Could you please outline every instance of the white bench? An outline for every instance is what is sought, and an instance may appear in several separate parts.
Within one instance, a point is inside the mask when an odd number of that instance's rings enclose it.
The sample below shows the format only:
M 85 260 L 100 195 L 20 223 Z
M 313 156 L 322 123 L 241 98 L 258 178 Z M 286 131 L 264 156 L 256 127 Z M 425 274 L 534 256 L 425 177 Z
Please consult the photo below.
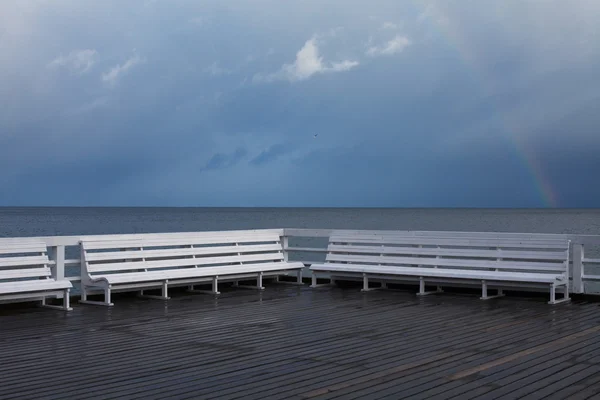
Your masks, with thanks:
M 192 234 L 181 236 L 165 235 L 161 238 L 154 235 L 145 239 L 117 240 L 81 240 L 82 264 L 82 303 L 111 306 L 111 292 L 122 291 L 141 290 L 140 295 L 146 297 L 168 299 L 168 286 L 188 286 L 191 292 L 218 294 L 218 281 L 234 281 L 237 287 L 264 289 L 262 282 L 263 277 L 275 277 L 278 282 L 279 275 L 288 275 L 290 271 L 297 271 L 297 284 L 302 284 L 302 263 L 285 261 L 280 237 L 273 233 L 251 232 L 237 231 L 233 234 Z M 87 295 L 96 292 L 104 292 L 105 302 L 91 301 L 87 300 Z M 143 289 L 162 288 L 162 296 L 144 296 Z M 211 291 L 194 290 L 194 284 L 213 282 Z M 238 280 L 257 279 L 257 286 L 239 286 Z
M 16 301 L 41 300 L 43 306 L 67 311 L 71 309 L 69 303 L 69 295 L 72 284 L 67 280 L 57 280 L 53 278 L 48 257 L 46 244 L 42 241 L 30 239 L 0 239 L 0 301 Z M 57 306 L 46 304 L 46 297 L 63 295 L 63 306 Z
M 503 296 L 502 289 L 520 287 L 540 287 L 550 289 L 550 305 L 569 301 L 569 242 L 565 239 L 532 239 L 526 240 L 512 239 L 427 237 L 396 234 L 355 234 L 333 234 L 330 238 L 325 264 L 311 264 L 313 287 L 317 286 L 317 274 L 329 273 L 333 282 L 340 278 L 362 278 L 364 291 L 370 290 L 369 279 L 381 282 L 380 288 L 385 288 L 387 281 L 419 282 L 419 295 L 441 292 L 441 284 L 471 284 L 475 281 L 482 286 L 482 300 Z M 425 292 L 425 283 L 439 286 L 435 292 Z M 488 295 L 488 289 L 492 287 L 498 291 L 494 296 Z M 556 300 L 556 291 L 563 292 L 563 298 Z

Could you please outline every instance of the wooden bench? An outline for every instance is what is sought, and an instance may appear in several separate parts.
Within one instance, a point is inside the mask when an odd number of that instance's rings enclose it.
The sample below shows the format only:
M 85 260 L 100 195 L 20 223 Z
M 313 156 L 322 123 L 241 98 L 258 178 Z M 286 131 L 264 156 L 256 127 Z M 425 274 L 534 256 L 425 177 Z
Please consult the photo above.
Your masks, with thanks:
M 325 263 L 310 265 L 313 276 L 312 287 L 317 287 L 317 274 L 328 273 L 333 281 L 340 278 L 362 278 L 364 291 L 370 290 L 369 279 L 381 282 L 380 288 L 385 288 L 388 281 L 419 282 L 419 295 L 441 292 L 442 284 L 481 284 L 482 290 L 481 300 L 503 296 L 502 290 L 507 288 L 530 287 L 548 288 L 550 292 L 550 305 L 569 301 L 569 242 L 565 239 L 530 239 L 526 240 L 467 237 L 454 238 L 385 234 L 356 234 L 333 234 L 330 238 Z M 435 292 L 425 292 L 425 283 L 439 286 Z M 493 296 L 487 295 L 490 288 L 497 289 L 497 294 Z M 563 292 L 563 298 L 556 300 L 556 291 Z
M 48 257 L 46 244 L 40 240 L 20 239 L 0 239 L 0 301 L 27 301 L 33 299 L 40 299 L 43 306 L 67 311 L 71 309 L 69 303 L 69 296 L 72 285 L 69 280 L 57 280 L 53 278 Z M 63 306 L 58 306 L 46 304 L 46 297 L 63 295 Z
M 264 289 L 262 282 L 263 277 L 274 277 L 278 281 L 279 275 L 288 275 L 290 271 L 297 271 L 297 283 L 302 284 L 302 263 L 285 261 L 279 234 L 257 232 L 241 233 L 237 230 L 235 234 L 217 233 L 208 235 L 204 233 L 180 236 L 166 235 L 162 237 L 153 236 L 145 239 L 119 240 L 81 240 L 82 264 L 82 303 L 111 306 L 111 292 L 122 291 L 141 290 L 140 295 L 146 297 L 168 299 L 168 286 L 188 286 L 191 292 L 218 294 L 218 281 L 234 281 L 237 287 Z M 87 300 L 87 295 L 96 292 L 104 292 L 104 302 L 92 301 Z M 162 296 L 152 296 L 144 295 L 144 289 L 162 288 Z M 194 290 L 194 284 L 212 283 L 212 291 Z M 238 280 L 257 279 L 257 286 L 239 286 Z

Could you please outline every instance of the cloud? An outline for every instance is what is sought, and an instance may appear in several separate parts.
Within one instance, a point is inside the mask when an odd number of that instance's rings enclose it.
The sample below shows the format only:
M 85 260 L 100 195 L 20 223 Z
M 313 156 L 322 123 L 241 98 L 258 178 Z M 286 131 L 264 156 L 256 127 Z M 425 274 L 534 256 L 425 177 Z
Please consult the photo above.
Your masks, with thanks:
M 381 29 L 386 30 L 395 30 L 399 28 L 400 27 L 396 24 L 391 22 L 384 22 L 381 27 Z
M 213 76 L 229 75 L 232 71 L 225 68 L 220 67 L 217 62 L 213 62 L 212 64 L 204 68 L 204 72 L 209 74 Z
M 100 97 L 91 101 L 78 106 L 74 108 L 70 109 L 65 112 L 65 115 L 69 116 L 73 116 L 94 111 L 95 110 L 105 107 L 109 104 L 109 97 Z
M 218 153 L 214 154 L 205 165 L 200 171 L 209 171 L 222 169 L 230 167 L 240 162 L 247 154 L 247 150 L 242 147 L 238 147 L 235 152 L 230 154 Z
M 304 46 L 297 52 L 295 61 L 291 64 L 284 64 L 279 71 L 264 77 L 259 74 L 255 75 L 253 81 L 258 82 L 262 81 L 269 82 L 280 80 L 287 80 L 291 82 L 295 82 L 308 79 L 316 74 L 339 72 L 347 71 L 359 65 L 358 61 L 345 60 L 338 62 L 324 63 L 323 58 L 319 53 L 319 49 L 316 40 L 316 36 L 305 42 Z
M 79 0 L 0 1 L 0 92 L 6 101 L 0 112 L 0 205 L 37 204 L 108 205 L 112 204 L 181 205 L 382 205 L 397 206 L 542 205 L 523 155 L 512 143 L 517 139 L 531 152 L 563 206 L 600 205 L 600 186 L 585 184 L 594 180 L 594 170 L 600 170 L 598 123 L 600 51 L 596 38 L 600 19 L 600 0 L 574 0 L 566 9 L 560 0 L 511 0 L 503 3 L 502 12 L 489 13 L 489 3 L 434 0 L 415 2 L 348 0 L 342 8 L 337 1 L 282 2 L 275 0 L 261 0 L 262 7 L 244 0 L 199 2 L 162 0 L 143 10 L 142 2 L 96 1 L 92 9 Z M 406 36 L 413 43 L 395 55 L 388 42 L 398 35 Z M 88 49 L 96 52 L 89 67 L 68 54 Z M 135 46 L 150 65 L 126 66 Z M 393 171 L 410 171 L 391 187 L 386 179 L 375 179 Z M 63 179 L 66 172 L 75 170 L 85 179 Z M 275 84 L 251 84 L 255 72 L 262 81 L 277 80 Z M 460 49 L 448 45 L 447 31 L 461 44 Z M 232 75 L 211 76 L 227 67 Z M 111 91 L 110 81 L 124 90 Z M 37 197 L 32 187 L 49 195 Z M 256 60 L 246 63 L 248 54 L 256 55 Z M 247 75 L 248 85 L 239 84 Z M 313 154 L 304 162 L 302 154 Z M 350 68 L 348 73 L 333 73 Z
M 62 67 L 67 69 L 76 74 L 82 74 L 90 70 L 95 63 L 95 59 L 98 54 L 96 50 L 90 49 L 86 49 L 84 50 L 74 50 L 65 56 L 61 55 L 48 64 L 48 68 L 58 68 Z
M 194 17 L 189 20 L 190 23 L 197 26 L 202 26 L 204 25 L 206 21 L 204 20 L 206 19 L 201 16 L 196 16 L 198 17 Z
M 374 46 L 369 48 L 366 53 L 369 56 L 374 57 L 378 56 L 391 55 L 402 52 L 405 48 L 411 44 L 411 41 L 405 36 L 398 35 L 392 39 L 381 46 Z
M 289 152 L 289 149 L 285 145 L 281 144 L 276 144 L 263 151 L 257 156 L 250 161 L 250 164 L 257 166 L 263 165 L 275 160 L 284 154 Z
M 137 65 L 145 62 L 145 59 L 142 58 L 136 53 L 126 61 L 123 65 L 119 64 L 113 67 L 107 72 L 102 74 L 102 80 L 110 85 L 114 85 L 120 77 Z

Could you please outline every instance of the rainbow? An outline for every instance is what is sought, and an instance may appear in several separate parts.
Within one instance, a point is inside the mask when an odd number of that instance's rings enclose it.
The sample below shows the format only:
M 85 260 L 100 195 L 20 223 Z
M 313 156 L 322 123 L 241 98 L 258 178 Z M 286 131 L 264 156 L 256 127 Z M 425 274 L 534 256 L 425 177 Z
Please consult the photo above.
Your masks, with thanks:
M 484 91 L 489 94 L 493 93 L 493 83 L 483 64 L 479 61 L 478 55 L 468 41 L 469 36 L 462 31 L 460 25 L 454 21 L 449 14 L 440 7 L 424 0 L 413 0 L 420 22 L 433 24 L 447 40 L 449 44 L 459 55 L 466 67 L 470 68 Z M 512 120 L 510 116 L 500 111 L 503 128 L 505 131 L 517 158 L 526 172 L 539 197 L 541 204 L 545 207 L 558 207 L 559 199 L 548 176 L 544 173 L 543 166 L 536 155 L 534 149 L 523 137 L 520 131 L 518 122 Z

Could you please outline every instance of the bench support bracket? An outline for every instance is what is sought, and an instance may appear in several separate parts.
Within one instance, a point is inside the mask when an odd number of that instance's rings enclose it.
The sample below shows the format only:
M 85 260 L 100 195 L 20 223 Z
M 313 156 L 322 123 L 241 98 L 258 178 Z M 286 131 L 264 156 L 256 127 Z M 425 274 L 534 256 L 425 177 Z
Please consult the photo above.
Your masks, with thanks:
M 212 290 L 200 290 L 194 289 L 194 285 L 189 286 L 187 291 L 191 293 L 193 293 L 218 295 L 221 293 L 218 291 L 218 276 L 216 276 L 212 278 Z
M 487 300 L 496 298 L 503 297 L 505 296 L 502 289 L 497 289 L 497 294 L 495 295 L 488 295 L 488 290 L 487 283 L 486 281 L 482 281 L 482 296 L 479 298 L 482 300 Z
M 104 291 L 105 300 L 104 302 L 87 300 L 87 291 L 84 285 L 82 283 L 81 292 L 81 300 L 78 302 L 82 304 L 96 305 L 107 306 L 112 306 L 115 304 L 111 302 L 111 291 L 110 287 L 105 288 Z
M 332 278 L 330 278 L 330 282 L 329 283 L 319 284 L 317 282 L 317 276 L 314 271 L 310 271 L 312 272 L 311 280 L 311 284 L 310 287 L 312 288 L 323 287 L 327 287 L 334 286 L 335 284 L 335 280 Z
M 547 303 L 553 305 L 569 302 L 571 300 L 569 295 L 568 282 L 565 286 L 564 284 L 565 289 L 564 290 L 564 294 L 563 298 L 557 300 L 556 297 L 556 289 L 557 285 L 555 284 L 551 284 L 550 287 L 550 301 Z
M 62 306 L 56 305 L 50 305 L 46 303 L 46 297 L 43 297 L 41 301 L 41 306 L 47 308 L 60 310 L 65 311 L 72 311 L 72 307 L 70 307 L 70 289 L 64 289 L 63 294 L 63 304 Z
M 419 296 L 423 296 L 433 294 L 443 293 L 442 287 L 438 285 L 435 291 L 428 291 L 430 292 L 425 291 L 425 281 L 423 277 L 419 277 L 419 292 L 416 294 Z
M 263 274 L 261 271 L 257 276 L 257 284 L 256 286 L 248 285 L 239 285 L 238 281 L 235 281 L 233 286 L 237 288 L 250 289 L 260 290 L 264 290 L 265 288 L 262 281 L 263 279 Z
M 302 280 L 302 270 L 298 270 L 297 273 L 297 278 L 295 282 L 291 281 L 282 281 L 279 279 L 279 275 L 275 276 L 274 283 L 280 284 L 297 285 L 303 286 L 305 285 Z
M 166 281 L 162 283 L 162 294 L 161 296 L 144 294 L 144 290 L 141 290 L 139 294 L 138 293 L 138 297 L 143 298 L 153 299 L 164 300 L 169 300 L 170 298 L 168 295 L 168 281 Z
M 381 285 L 378 287 L 369 287 L 369 282 L 368 275 L 364 273 L 363 274 L 363 288 L 360 290 L 363 292 L 367 292 L 377 290 L 387 289 L 387 285 L 385 282 L 381 282 Z

